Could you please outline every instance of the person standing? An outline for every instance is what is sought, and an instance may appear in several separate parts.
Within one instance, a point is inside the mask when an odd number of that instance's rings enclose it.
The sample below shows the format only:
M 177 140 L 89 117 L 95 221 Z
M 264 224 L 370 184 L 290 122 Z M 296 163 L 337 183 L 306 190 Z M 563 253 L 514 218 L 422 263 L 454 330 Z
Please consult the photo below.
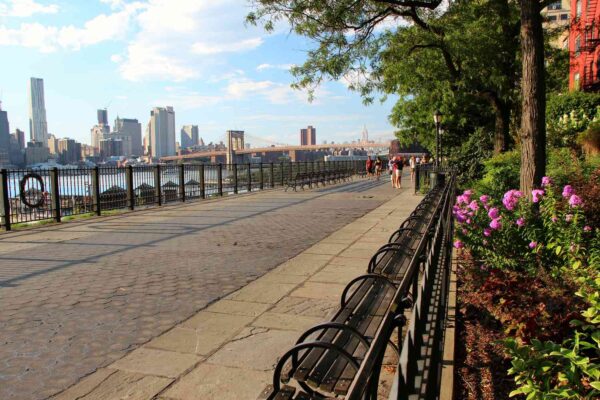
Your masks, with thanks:
M 411 156 L 409 160 L 409 163 L 411 175 L 411 182 L 414 182 L 415 173 L 415 169 L 417 162 L 415 156 Z
M 396 168 L 394 172 L 395 178 L 395 182 L 396 186 L 395 187 L 400 189 L 402 188 L 401 183 L 402 172 L 404 163 L 404 161 L 401 156 L 397 156 L 395 159 L 394 163 L 395 167 Z

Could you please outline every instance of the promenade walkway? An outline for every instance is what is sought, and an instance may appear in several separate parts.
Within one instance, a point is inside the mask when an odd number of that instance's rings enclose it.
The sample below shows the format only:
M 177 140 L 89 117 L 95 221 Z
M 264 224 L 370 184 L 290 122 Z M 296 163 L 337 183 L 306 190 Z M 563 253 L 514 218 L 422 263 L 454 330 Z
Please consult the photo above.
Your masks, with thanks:
M 294 344 L 299 335 L 308 328 L 322 321 L 337 308 L 342 290 L 351 279 L 364 273 L 370 257 L 418 204 L 420 198 L 407 189 L 372 211 L 341 228 L 309 248 L 249 284 L 216 302 L 175 327 L 105 368 L 99 370 L 55 398 L 55 400 L 126 399 L 194 400 L 254 400 L 272 379 L 272 372 L 279 357 Z M 392 190 L 386 186 L 368 193 Z M 345 189 L 336 187 L 333 192 Z
M 367 257 L 387 239 L 388 233 L 419 200 L 407 189 L 393 191 L 386 182 L 361 181 L 298 193 L 271 191 L 213 201 L 190 203 L 91 221 L 52 226 L 29 231 L 0 234 L 0 399 L 43 399 L 58 394 L 57 399 L 149 399 L 158 394 L 165 398 L 252 398 L 263 388 L 278 354 L 295 339 L 299 330 L 320 320 L 333 309 L 341 285 L 364 270 Z M 229 385 L 231 367 L 245 371 Z M 390 199 L 390 203 L 362 217 Z M 246 388 L 243 395 L 234 391 Z

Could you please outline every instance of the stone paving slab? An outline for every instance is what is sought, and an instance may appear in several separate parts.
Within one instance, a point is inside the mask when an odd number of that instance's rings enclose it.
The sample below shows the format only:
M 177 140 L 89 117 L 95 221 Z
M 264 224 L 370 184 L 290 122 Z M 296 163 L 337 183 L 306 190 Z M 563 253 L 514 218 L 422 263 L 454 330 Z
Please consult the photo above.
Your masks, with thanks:
M 141 352 L 142 356 L 129 356 L 110 366 L 109 371 L 119 367 L 125 371 L 138 373 L 145 367 L 147 376 L 154 377 L 158 374 L 151 359 L 148 366 L 139 366 L 138 362 L 146 357 L 143 351 L 156 349 L 182 356 L 198 357 L 198 362 L 191 369 L 187 369 L 154 398 L 161 400 L 182 400 L 243 399 L 254 400 L 272 379 L 272 372 L 280 356 L 294 344 L 302 331 L 329 318 L 339 308 L 339 296 L 348 281 L 365 272 L 369 257 L 386 241 L 391 233 L 414 208 L 420 199 L 406 190 L 360 219 L 343 227 L 319 243 L 280 265 L 253 282 L 211 305 L 206 309 L 132 353 Z M 89 387 L 88 379 L 98 380 L 107 373 L 105 367 L 70 389 L 74 393 L 82 392 L 77 386 Z M 183 359 L 182 363 L 174 362 L 176 368 L 185 368 L 192 359 Z M 205 343 L 206 347 L 198 351 L 198 343 Z M 159 376 L 172 377 L 161 370 Z M 93 378 L 98 373 L 100 378 Z
M 353 234 L 363 229 L 359 224 L 342 231 L 345 226 L 398 194 L 387 186 L 363 180 L 300 193 L 269 191 L 217 200 L 189 202 L 114 216 L 41 227 L 31 230 L 0 234 L 0 389 L 0 400 L 40 400 L 62 391 L 96 371 L 106 371 L 108 366 L 147 343 L 149 349 L 186 355 L 183 359 L 195 360 L 209 357 L 298 286 L 324 266 L 334 256 L 326 254 L 304 254 L 245 291 L 229 295 L 334 233 L 343 232 Z M 139 378 L 139 372 L 111 369 L 114 373 L 99 385 L 105 397 L 95 390 L 84 396 L 104 398 L 126 398 L 133 395 L 118 382 L 147 382 L 149 388 L 168 386 L 176 372 L 162 371 L 165 376 L 150 375 Z M 207 312 L 227 316 L 229 306 L 239 323 L 224 323 L 211 330 L 198 325 L 183 327 L 182 323 L 224 296 L 230 303 Z M 246 313 L 235 307 L 238 301 L 251 302 Z M 352 244 L 352 238 L 329 244 Z M 162 333 L 171 335 L 172 340 L 161 338 Z M 148 397 L 154 390 L 138 392 Z M 177 335 L 170 333 L 177 326 Z

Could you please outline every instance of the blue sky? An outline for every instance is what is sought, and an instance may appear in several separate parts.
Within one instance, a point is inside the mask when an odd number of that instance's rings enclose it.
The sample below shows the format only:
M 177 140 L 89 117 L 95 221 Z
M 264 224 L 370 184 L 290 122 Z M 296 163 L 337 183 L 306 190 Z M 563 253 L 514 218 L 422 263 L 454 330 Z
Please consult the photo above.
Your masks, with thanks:
M 364 124 L 372 138 L 392 139 L 394 130 L 387 118 L 394 101 L 364 106 L 356 93 L 348 91 L 345 80 L 325 83 L 317 92 L 315 101 L 309 104 L 306 93 L 290 89 L 289 65 L 302 63 L 312 43 L 289 33 L 283 25 L 273 34 L 267 34 L 259 28 L 244 26 L 244 18 L 250 8 L 245 0 L 0 0 L 0 86 L 3 109 L 8 112 L 11 129 L 20 128 L 28 134 L 27 83 L 30 76 L 44 78 L 49 132 L 61 137 L 71 137 L 86 143 L 90 143 L 90 129 L 95 122 L 96 109 L 108 106 L 110 122 L 116 117 L 137 118 L 145 129 L 151 107 L 171 105 L 175 107 L 177 131 L 183 124 L 197 124 L 205 142 L 222 140 L 226 129 L 243 129 L 251 136 L 246 141 L 254 144 L 279 143 L 297 144 L 299 129 L 310 124 L 317 127 L 317 142 L 359 139 Z

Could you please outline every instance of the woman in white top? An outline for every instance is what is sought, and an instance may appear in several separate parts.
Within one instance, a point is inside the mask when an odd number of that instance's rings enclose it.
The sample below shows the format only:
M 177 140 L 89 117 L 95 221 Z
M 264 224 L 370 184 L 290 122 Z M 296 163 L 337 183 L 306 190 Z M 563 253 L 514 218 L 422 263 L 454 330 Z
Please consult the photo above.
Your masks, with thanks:
M 411 156 L 409 160 L 410 169 L 411 173 L 411 182 L 415 181 L 414 180 L 416 163 L 416 160 L 414 156 Z

